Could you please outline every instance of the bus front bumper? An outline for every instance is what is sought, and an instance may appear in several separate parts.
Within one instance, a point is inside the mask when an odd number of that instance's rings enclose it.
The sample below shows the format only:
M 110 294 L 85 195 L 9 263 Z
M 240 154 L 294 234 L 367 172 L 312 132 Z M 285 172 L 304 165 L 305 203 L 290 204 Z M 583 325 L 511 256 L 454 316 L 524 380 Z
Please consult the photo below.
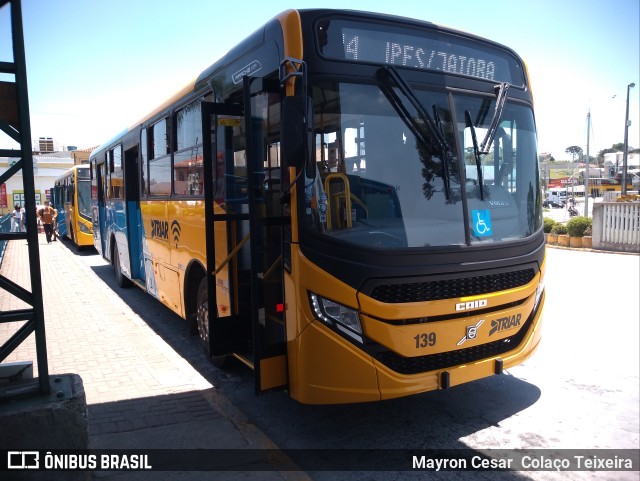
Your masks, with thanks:
M 325 404 L 367 402 L 396 398 L 433 390 L 447 388 L 494 375 L 521 363 L 533 354 L 540 342 L 544 295 L 523 339 L 515 348 L 500 355 L 443 369 L 407 375 L 396 372 L 375 359 L 364 351 L 332 331 L 318 321 L 312 322 L 289 346 L 289 355 L 296 357 L 296 362 L 289 364 L 297 366 L 296 371 L 289 373 L 290 396 L 302 403 L 315 404 Z

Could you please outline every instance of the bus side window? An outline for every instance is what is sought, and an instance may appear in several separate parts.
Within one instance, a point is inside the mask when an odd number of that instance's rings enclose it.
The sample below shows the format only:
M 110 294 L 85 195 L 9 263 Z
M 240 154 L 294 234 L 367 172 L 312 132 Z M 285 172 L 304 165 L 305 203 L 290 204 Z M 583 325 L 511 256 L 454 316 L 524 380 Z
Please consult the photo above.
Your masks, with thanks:
M 75 205 L 74 199 L 75 187 L 75 183 L 72 175 L 68 180 L 69 185 L 67 189 L 67 200 L 71 205 Z
M 149 171 L 149 195 L 154 196 L 168 196 L 171 192 L 171 156 L 168 154 L 169 150 L 167 124 L 167 119 L 165 118 L 153 125 L 150 131 L 151 137 L 150 142 Z
M 122 147 L 123 146 L 119 145 L 113 150 L 113 167 L 112 171 L 117 171 L 122 170 Z
M 148 184 L 147 182 L 148 178 L 147 174 L 148 156 L 147 129 L 142 127 L 141 131 L 140 146 L 141 158 L 140 187 L 141 197 L 146 197 L 148 194 Z
M 181 195 L 198 196 L 203 195 L 203 159 L 201 109 L 201 98 L 175 113 L 176 137 L 176 150 L 174 154 L 173 174 L 174 188 L 174 194 Z
M 110 167 L 112 173 L 109 180 L 109 193 L 108 197 L 114 199 L 123 199 L 124 197 L 123 181 L 122 162 L 122 145 L 120 144 L 108 152 Z
M 104 168 L 103 181 L 103 187 L 105 199 L 112 199 L 112 193 L 110 183 L 110 174 L 112 170 L 113 160 L 112 161 L 113 152 L 110 150 L 105 152 L 106 160 L 104 164 L 103 163 Z

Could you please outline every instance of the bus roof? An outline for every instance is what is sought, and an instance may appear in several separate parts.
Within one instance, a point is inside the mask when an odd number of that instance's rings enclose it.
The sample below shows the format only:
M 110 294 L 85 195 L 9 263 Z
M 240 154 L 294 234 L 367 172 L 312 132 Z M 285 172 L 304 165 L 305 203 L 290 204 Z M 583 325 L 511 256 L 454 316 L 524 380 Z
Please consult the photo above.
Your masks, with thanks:
M 62 179 L 67 177 L 74 171 L 80 169 L 89 169 L 89 164 L 84 163 L 86 164 L 77 164 L 67 170 L 56 178 L 54 182 L 57 182 Z
M 336 15 L 350 15 L 382 21 L 399 22 L 416 26 L 426 26 L 492 44 L 508 51 L 515 55 L 518 60 L 523 61 L 512 49 L 489 39 L 457 29 L 427 21 L 394 15 L 363 11 L 343 9 L 308 8 L 310 9 L 291 9 L 283 11 L 272 18 L 247 37 L 239 42 L 220 58 L 201 72 L 184 86 L 144 116 L 131 124 L 125 129 L 99 146 L 91 152 L 90 158 L 101 150 L 112 144 L 129 132 L 135 129 L 179 100 L 199 88 L 215 72 L 234 61 L 243 53 L 250 50 L 263 39 L 266 29 L 274 22 L 284 23 L 293 16 L 312 15 L 325 16 Z

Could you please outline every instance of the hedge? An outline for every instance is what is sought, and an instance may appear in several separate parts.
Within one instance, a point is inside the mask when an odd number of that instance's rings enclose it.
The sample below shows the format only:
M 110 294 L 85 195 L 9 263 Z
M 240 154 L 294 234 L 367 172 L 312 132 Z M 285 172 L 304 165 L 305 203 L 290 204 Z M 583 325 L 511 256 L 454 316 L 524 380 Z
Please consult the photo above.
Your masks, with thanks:
M 568 234 L 572 237 L 583 237 L 586 229 L 591 225 L 591 219 L 587 217 L 582 216 L 578 216 L 570 219 L 567 223 L 567 228 Z
M 550 233 L 553 227 L 556 223 L 552 218 L 545 217 L 544 220 L 544 233 Z
M 568 232 L 567 227 L 563 224 L 559 223 L 555 223 L 551 230 L 551 233 L 561 235 L 567 234 Z

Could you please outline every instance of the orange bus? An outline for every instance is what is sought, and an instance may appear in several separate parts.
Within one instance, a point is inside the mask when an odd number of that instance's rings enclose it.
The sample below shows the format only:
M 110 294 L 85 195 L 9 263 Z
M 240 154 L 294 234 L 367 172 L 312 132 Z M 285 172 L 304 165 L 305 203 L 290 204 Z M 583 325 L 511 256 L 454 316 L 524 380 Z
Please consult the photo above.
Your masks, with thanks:
M 56 223 L 57 234 L 68 238 L 79 248 L 94 246 L 91 214 L 92 210 L 90 175 L 88 164 L 74 166 L 56 179 L 53 191 L 53 206 L 58 212 Z
M 450 387 L 503 372 L 527 359 L 539 345 L 544 297 L 545 241 L 542 225 L 542 204 L 532 92 L 524 62 L 509 48 L 478 37 L 422 21 L 363 12 L 313 9 L 282 12 L 197 76 L 196 80 L 91 154 L 94 243 L 111 265 L 120 285 L 136 284 L 184 318 L 217 365 L 234 356 L 255 371 L 255 392 L 283 389 L 301 403 L 345 403 L 381 400 Z

